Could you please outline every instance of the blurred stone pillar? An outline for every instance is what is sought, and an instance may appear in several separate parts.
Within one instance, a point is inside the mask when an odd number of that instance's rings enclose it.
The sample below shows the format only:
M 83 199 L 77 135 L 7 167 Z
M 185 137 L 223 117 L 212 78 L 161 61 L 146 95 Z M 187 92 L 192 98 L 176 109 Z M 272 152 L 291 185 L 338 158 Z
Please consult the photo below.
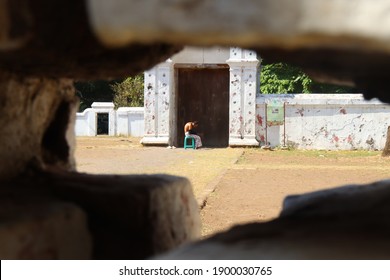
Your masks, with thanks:
M 0 122 L 0 182 L 16 176 L 32 168 L 37 169 L 57 169 L 70 171 L 75 169 L 74 151 L 75 145 L 75 138 L 74 125 L 78 103 L 75 94 L 72 79 L 57 79 L 34 77 L 21 77 L 16 74 L 0 71 L 0 109 L 1 113 Z
M 259 144 L 255 137 L 255 122 L 256 96 L 259 91 L 259 68 L 260 62 L 257 58 L 256 52 L 250 50 L 246 50 L 235 47 L 230 48 L 230 58 L 226 61 L 230 67 L 230 86 L 229 119 L 229 146 L 258 146 Z

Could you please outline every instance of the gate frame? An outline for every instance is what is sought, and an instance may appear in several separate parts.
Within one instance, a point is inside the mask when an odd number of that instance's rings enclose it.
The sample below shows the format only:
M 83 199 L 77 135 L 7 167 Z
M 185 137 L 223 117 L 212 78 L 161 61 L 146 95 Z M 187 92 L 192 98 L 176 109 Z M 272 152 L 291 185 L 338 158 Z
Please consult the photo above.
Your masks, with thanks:
M 169 145 L 179 146 L 179 143 L 177 143 L 178 135 L 177 126 L 178 128 L 178 96 L 179 92 L 178 85 L 179 87 L 178 78 L 179 69 L 231 69 L 227 63 L 223 64 L 210 64 L 206 63 L 204 64 L 182 63 L 176 63 L 174 66 L 174 93 L 171 100 L 173 103 L 172 110 L 172 114 L 170 118 L 172 122 Z
M 228 63 L 229 67 L 229 146 L 260 146 L 256 138 L 256 98 L 259 94 L 260 79 L 259 72 L 259 68 L 261 60 L 258 60 L 256 52 L 251 50 L 246 50 L 235 47 L 230 47 L 228 55 L 224 56 L 228 60 L 213 63 L 209 63 L 205 60 L 207 50 L 202 50 L 203 60 L 191 59 L 184 60 L 189 63 L 181 63 L 175 60 L 175 63 L 169 59 L 149 70 L 144 72 L 144 101 L 145 115 L 144 136 L 140 142 L 145 145 L 167 145 L 172 146 L 174 143 L 173 139 L 177 139 L 177 95 L 176 97 L 177 85 L 175 79 L 177 75 L 176 67 L 217 67 Z M 208 59 L 213 59 L 208 53 Z

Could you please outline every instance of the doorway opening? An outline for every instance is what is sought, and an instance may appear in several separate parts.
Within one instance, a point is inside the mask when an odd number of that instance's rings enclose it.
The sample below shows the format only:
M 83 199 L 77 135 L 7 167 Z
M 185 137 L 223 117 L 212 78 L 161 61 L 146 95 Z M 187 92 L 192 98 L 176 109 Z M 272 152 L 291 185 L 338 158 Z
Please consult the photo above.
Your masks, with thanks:
M 184 139 L 184 125 L 189 121 L 199 121 L 199 126 L 196 130 L 201 137 L 204 147 L 227 147 L 229 143 L 229 66 L 226 64 L 221 65 L 215 65 L 199 67 L 195 68 L 189 65 L 185 66 L 175 66 L 177 103 L 176 127 L 177 135 L 175 144 L 179 147 L 183 147 Z
M 109 133 L 109 113 L 97 113 L 97 135 L 108 135 Z

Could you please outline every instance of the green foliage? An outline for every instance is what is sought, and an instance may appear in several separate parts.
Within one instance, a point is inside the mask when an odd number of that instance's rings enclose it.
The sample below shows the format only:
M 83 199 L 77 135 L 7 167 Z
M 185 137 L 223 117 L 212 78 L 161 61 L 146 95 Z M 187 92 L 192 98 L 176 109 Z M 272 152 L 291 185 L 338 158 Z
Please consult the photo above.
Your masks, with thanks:
M 80 100 L 79 112 L 83 112 L 86 108 L 90 108 L 93 102 L 112 102 L 115 94 L 111 88 L 111 84 L 115 84 L 116 80 L 112 81 L 97 80 L 99 81 L 79 82 L 75 82 L 74 85 L 76 90 L 76 94 Z
M 261 93 L 265 94 L 278 93 L 309 93 L 312 81 L 306 74 L 302 72 L 299 68 L 288 65 L 284 63 L 276 63 L 274 64 L 267 64 L 262 67 L 260 77 L 260 89 Z
M 295 93 L 353 93 L 357 91 L 352 88 L 340 86 L 318 83 L 314 81 L 299 68 L 283 63 L 276 63 L 272 64 L 263 64 L 260 75 L 260 92 L 263 94 L 272 94 Z
M 106 81 L 102 80 L 85 82 L 75 82 L 76 94 L 80 100 L 79 112 L 83 111 L 87 108 L 90 108 L 93 102 L 112 102 L 115 104 L 115 108 L 122 107 L 143 107 L 143 83 L 144 79 L 142 74 L 132 77 L 130 77 L 123 80 L 116 80 Z
M 144 78 L 142 74 L 133 77 L 129 77 L 124 80 L 120 82 L 115 83 L 111 85 L 111 88 L 115 93 L 113 101 L 115 105 L 115 108 L 122 107 L 140 107 L 144 106 Z

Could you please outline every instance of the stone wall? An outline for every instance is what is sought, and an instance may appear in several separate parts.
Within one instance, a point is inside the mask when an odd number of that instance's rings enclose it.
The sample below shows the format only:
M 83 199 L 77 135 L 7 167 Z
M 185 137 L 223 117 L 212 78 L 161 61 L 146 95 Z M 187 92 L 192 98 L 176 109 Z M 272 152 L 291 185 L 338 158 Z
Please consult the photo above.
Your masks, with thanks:
M 300 66 L 313 77 L 320 81 L 358 86 L 367 98 L 377 97 L 382 100 L 390 101 L 389 94 L 388 75 L 390 66 L 386 62 L 390 54 L 388 30 L 390 23 L 388 19 L 390 4 L 387 0 L 377 0 L 374 6 L 370 0 L 345 0 L 297 0 L 293 2 L 289 0 L 257 0 L 195 1 L 191 0 L 175 1 L 161 1 L 157 0 L 139 1 L 119 0 L 115 1 L 95 0 L 88 0 L 88 12 L 90 23 L 96 35 L 107 47 L 118 48 L 136 43 L 163 42 L 173 44 L 212 46 L 213 45 L 236 46 L 257 51 L 270 62 L 287 62 Z
M 8 164 L 0 164 L 0 179 L 10 178 L 28 169 L 32 166 L 38 166 L 43 169 L 49 166 L 62 168 L 68 170 L 74 170 L 74 160 L 73 156 L 74 144 L 74 135 L 73 131 L 77 100 L 75 96 L 72 81 L 68 79 L 55 79 L 34 77 L 30 78 L 22 78 L 17 75 L 4 72 L 0 72 L 0 106 L 2 114 L 0 120 L 0 131 L 2 136 L 0 140 L 0 159 Z
M 117 120 L 116 129 L 116 135 L 123 136 L 142 137 L 144 132 L 144 107 L 122 107 L 118 108 L 116 120 Z
M 181 1 L 90 0 L 86 1 L 19 0 L 15 1 L 0 1 L 0 130 L 2 134 L 0 142 L 0 177 L 2 201 L 1 207 L 9 218 L 0 225 L 11 229 L 19 220 L 24 221 L 18 232 L 27 234 L 28 248 L 49 249 L 60 254 L 50 254 L 49 257 L 80 259 L 91 256 L 87 245 L 84 252 L 71 255 L 61 253 L 69 240 L 60 230 L 69 229 L 75 245 L 87 235 L 84 217 L 88 219 L 88 231 L 92 232 L 95 241 L 92 258 L 129 258 L 110 248 L 122 248 L 116 241 L 127 240 L 127 233 L 148 229 L 143 236 L 150 237 L 139 252 L 156 253 L 189 240 L 192 234 L 175 234 L 174 225 L 184 225 L 183 232 L 191 232 L 196 223 L 179 221 L 177 217 L 184 217 L 192 198 L 187 181 L 179 183 L 159 177 L 149 177 L 146 181 L 132 177 L 87 177 L 73 173 L 73 129 L 75 101 L 71 78 L 79 80 L 119 78 L 139 73 L 171 57 L 185 45 L 191 44 L 236 46 L 254 50 L 269 61 L 283 61 L 303 67 L 310 75 L 320 81 L 358 86 L 366 98 L 376 97 L 389 103 L 390 38 L 388 34 L 390 3 L 386 0 L 319 0 L 275 1 L 271 0 Z M 255 252 L 279 252 L 280 259 L 297 258 L 388 258 L 389 247 L 387 218 L 389 211 L 388 183 L 377 191 L 362 197 L 364 202 L 368 196 L 377 201 L 362 210 L 360 198 L 347 195 L 348 204 L 339 200 L 327 201 L 319 208 L 338 209 L 336 213 L 321 219 L 317 213 L 310 215 L 286 216 L 258 226 L 239 227 L 219 237 L 225 241 L 227 252 L 216 246 L 207 247 L 196 257 L 207 258 L 211 252 L 226 258 L 277 258 L 270 255 L 252 255 L 245 249 L 240 256 L 234 253 L 236 243 Z M 19 217 L 12 216 L 22 197 L 29 201 L 42 192 L 53 196 L 43 209 L 23 207 Z M 13 243 L 14 235 L 5 235 L 0 251 L 4 252 L 9 244 L 13 244 L 9 255 L 2 254 L 1 258 L 44 258 L 42 254 L 18 255 L 18 244 Z M 36 233 L 36 228 L 45 229 L 48 237 L 56 236 L 62 240 L 57 251 L 51 245 L 40 247 L 42 235 Z M 131 198 L 111 188 L 119 184 L 127 192 L 129 184 L 138 188 Z M 135 229 L 123 223 L 129 219 L 116 219 L 129 213 L 141 225 Z M 240 122 L 245 138 L 253 124 Z M 33 213 L 42 218 L 31 225 L 27 222 Z M 60 220 L 68 213 L 74 214 L 70 221 Z M 173 223 L 161 232 L 160 226 L 168 221 Z M 169 237 L 171 232 L 180 237 L 173 243 Z M 179 215 L 172 215 L 168 207 L 172 210 L 178 205 Z M 313 203 L 303 214 L 310 212 L 319 203 Z M 128 203 L 139 198 L 141 207 Z M 165 242 L 154 247 L 161 236 Z M 55 205 L 58 200 L 66 200 L 65 204 Z M 160 208 L 168 211 L 158 217 Z M 155 128 L 161 126 L 161 119 L 157 120 Z M 159 93 L 164 94 L 164 87 L 158 87 Z M 156 199 L 161 193 L 162 200 L 156 204 Z M 157 224 L 144 217 L 154 217 Z M 75 203 L 76 207 L 68 206 L 66 202 Z M 163 136 L 167 131 L 156 130 Z M 47 213 L 43 222 L 41 212 Z M 172 204 L 164 204 L 167 197 Z M 138 209 L 146 209 L 145 216 Z M 115 227 L 113 232 L 104 231 Z
M 372 150 L 383 150 L 386 141 L 387 129 L 390 124 L 390 105 L 374 100 L 366 101 L 361 94 L 289 94 L 261 95 L 256 98 L 256 119 L 255 126 L 257 145 L 284 146 L 300 149 L 337 150 L 353 150 L 357 149 Z M 130 136 L 139 137 L 143 136 L 144 120 L 143 108 L 123 108 L 113 111 L 111 115 L 113 119 L 110 123 L 111 136 Z M 113 103 L 100 103 L 99 110 L 95 105 L 81 113 L 77 113 L 76 122 L 76 136 L 96 136 L 96 121 L 94 117 L 99 112 L 107 112 L 101 109 L 105 106 L 113 108 Z M 266 105 L 274 103 L 285 106 L 285 115 L 284 124 L 278 125 L 267 125 Z
M 286 95 L 262 95 L 257 97 L 256 108 L 256 137 L 261 145 L 284 146 L 301 149 L 351 150 L 357 149 L 374 150 L 382 150 L 386 144 L 387 128 L 390 124 L 390 106 L 377 100 L 366 101 L 361 94 L 288 94 Z M 266 104 L 278 103 L 282 106 L 285 104 L 285 119 L 284 124 L 273 126 L 267 125 Z

